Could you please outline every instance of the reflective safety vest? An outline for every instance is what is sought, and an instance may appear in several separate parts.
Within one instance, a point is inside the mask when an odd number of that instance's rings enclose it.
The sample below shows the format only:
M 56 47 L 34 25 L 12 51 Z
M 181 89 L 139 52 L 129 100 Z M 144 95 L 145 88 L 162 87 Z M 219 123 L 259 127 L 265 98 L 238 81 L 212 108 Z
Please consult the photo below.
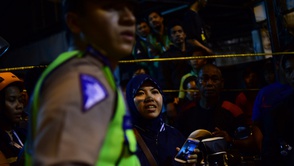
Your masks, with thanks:
M 116 165 L 123 166 L 139 166 L 140 164 L 139 160 L 135 154 L 137 148 L 137 144 L 135 136 L 133 131 L 131 127 L 131 119 L 126 107 L 123 96 L 120 90 L 117 89 L 113 76 L 112 72 L 108 66 L 104 66 L 102 70 L 103 70 L 105 76 L 113 90 L 117 91 L 117 98 L 116 109 L 113 117 L 109 123 L 106 135 L 101 149 L 95 165 L 98 166 L 112 166 Z M 27 142 L 25 148 L 26 166 L 32 166 L 33 145 L 33 141 L 36 134 L 36 129 L 37 117 L 39 105 L 39 96 L 42 85 L 45 79 L 52 71 L 65 62 L 73 58 L 79 58 L 83 57 L 84 53 L 77 51 L 73 51 L 69 52 L 66 52 L 60 55 L 55 61 L 51 63 L 48 67 L 43 73 L 36 85 L 33 95 L 33 100 L 31 104 L 31 108 L 30 131 Z

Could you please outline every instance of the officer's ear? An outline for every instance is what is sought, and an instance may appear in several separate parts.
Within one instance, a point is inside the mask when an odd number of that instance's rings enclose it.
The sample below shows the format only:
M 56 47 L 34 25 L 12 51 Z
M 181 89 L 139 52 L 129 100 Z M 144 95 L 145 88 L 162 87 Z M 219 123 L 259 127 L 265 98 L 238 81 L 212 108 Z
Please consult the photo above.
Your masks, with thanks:
M 70 12 L 68 12 L 65 16 L 65 21 L 68 28 L 72 33 L 76 34 L 80 33 L 81 29 L 80 24 L 79 17 L 76 13 Z

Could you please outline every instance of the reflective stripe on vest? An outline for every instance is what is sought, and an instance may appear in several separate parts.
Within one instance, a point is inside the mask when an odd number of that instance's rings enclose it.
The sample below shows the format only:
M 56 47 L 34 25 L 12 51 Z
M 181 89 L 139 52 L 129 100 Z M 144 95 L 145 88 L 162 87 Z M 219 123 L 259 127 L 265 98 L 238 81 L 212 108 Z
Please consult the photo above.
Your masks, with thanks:
M 108 129 L 104 142 L 100 151 L 100 154 L 97 161 L 96 166 L 100 166 L 101 165 L 105 166 L 122 165 L 140 165 L 138 159 L 135 155 L 136 147 L 137 147 L 136 140 L 132 127 L 131 122 L 131 118 L 127 111 L 123 96 L 120 90 L 117 89 L 112 73 L 109 67 L 105 66 L 103 69 L 104 74 L 110 85 L 113 90 L 117 92 L 117 104 L 116 111 L 115 115 L 113 119 L 110 123 Z M 122 126 L 123 130 L 122 130 L 116 126 Z M 122 144 L 124 146 L 118 146 Z M 115 161 L 114 159 L 118 159 Z
M 46 69 L 42 74 L 38 80 L 35 86 L 33 93 L 32 99 L 29 110 L 30 110 L 30 116 L 29 123 L 30 121 L 29 128 L 29 132 L 27 136 L 27 141 L 25 144 L 25 165 L 28 166 L 32 166 L 33 164 L 32 160 L 33 146 L 33 141 L 35 137 L 36 133 L 37 113 L 38 113 L 39 103 L 39 92 L 40 92 L 43 81 L 52 70 L 53 70 L 61 64 L 66 61 L 74 57 L 77 57 L 82 56 L 82 53 L 78 51 L 70 51 L 72 52 L 67 52 L 63 53 L 54 60 Z

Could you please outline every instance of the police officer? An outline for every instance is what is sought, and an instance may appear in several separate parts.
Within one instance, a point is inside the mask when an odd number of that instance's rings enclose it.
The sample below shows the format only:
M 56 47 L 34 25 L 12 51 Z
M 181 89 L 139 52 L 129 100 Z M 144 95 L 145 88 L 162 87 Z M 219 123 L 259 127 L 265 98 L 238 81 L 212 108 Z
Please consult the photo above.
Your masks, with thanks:
M 41 76 L 34 90 L 31 105 L 31 120 L 30 137 L 26 146 L 26 165 L 139 165 L 139 161 L 134 154 L 136 150 L 136 140 L 131 125 L 129 116 L 120 90 L 116 84 L 113 74 L 114 69 L 121 58 L 131 54 L 135 36 L 135 18 L 133 14 L 134 0 L 64 0 L 63 5 L 65 20 L 68 29 L 71 35 L 72 51 L 66 52 L 62 54 L 53 62 L 48 67 Z

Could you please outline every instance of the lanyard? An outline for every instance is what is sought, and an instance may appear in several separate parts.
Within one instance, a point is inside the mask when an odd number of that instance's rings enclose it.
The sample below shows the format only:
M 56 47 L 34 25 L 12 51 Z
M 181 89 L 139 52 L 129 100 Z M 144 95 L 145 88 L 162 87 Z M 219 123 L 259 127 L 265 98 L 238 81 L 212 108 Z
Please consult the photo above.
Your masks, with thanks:
M 11 140 L 10 144 L 15 147 L 19 149 L 21 149 L 23 146 L 23 144 L 16 132 L 13 130 L 11 131 L 6 131 L 9 136 Z M 13 140 L 13 135 L 14 135 L 18 142 L 18 143 Z
M 13 133 L 17 139 L 20 144 L 21 147 L 23 147 L 23 143 L 22 142 L 15 131 L 13 131 Z
M 93 47 L 89 45 L 87 48 L 87 52 L 93 55 L 101 61 L 101 62 L 110 67 L 110 63 L 108 59 L 101 53 L 93 48 Z
M 114 90 L 116 90 L 116 86 L 115 77 L 114 79 L 112 71 L 110 67 L 110 63 L 108 59 L 102 54 L 98 51 L 93 48 L 92 46 L 88 46 L 87 48 L 87 52 L 89 53 L 100 60 L 105 66 L 103 67 L 103 71 L 106 76 L 106 78 L 109 82 L 111 86 Z

